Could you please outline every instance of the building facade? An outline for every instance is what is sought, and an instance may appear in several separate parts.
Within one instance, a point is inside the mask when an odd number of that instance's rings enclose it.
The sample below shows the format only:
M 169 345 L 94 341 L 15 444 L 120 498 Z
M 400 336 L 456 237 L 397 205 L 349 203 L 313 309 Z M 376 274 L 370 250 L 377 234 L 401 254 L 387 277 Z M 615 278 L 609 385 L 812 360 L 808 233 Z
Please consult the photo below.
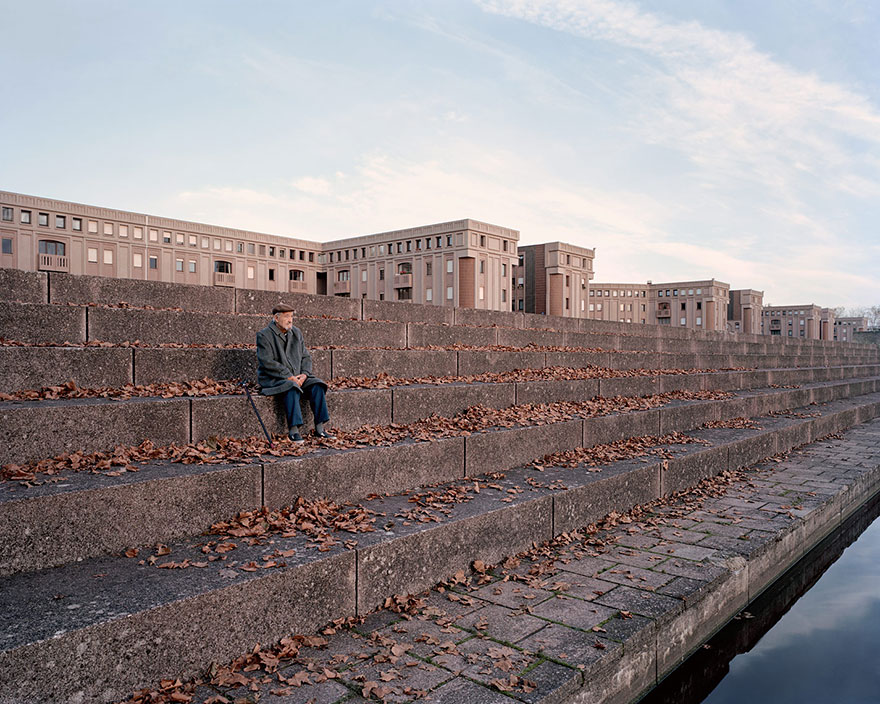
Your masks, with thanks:
M 730 290 L 727 318 L 727 327 L 729 332 L 741 332 L 747 334 L 760 334 L 763 309 L 763 292 L 749 289 Z
M 37 270 L 251 289 L 361 297 L 377 300 L 407 300 L 428 304 L 510 310 L 512 297 L 510 275 L 517 261 L 518 231 L 468 219 L 324 243 L 117 210 L 0 191 L 0 266 L 30 271 Z
M 841 317 L 834 320 L 833 337 L 834 340 L 850 342 L 854 340 L 854 333 L 859 332 L 866 332 L 868 329 L 868 321 L 867 317 Z
M 790 306 L 764 306 L 761 328 L 761 334 L 775 336 L 794 337 L 817 340 L 832 340 L 834 324 L 834 312 L 828 308 L 822 308 L 813 304 Z
M 511 285 L 514 292 L 513 311 L 569 317 L 586 318 L 590 282 L 593 277 L 593 264 L 595 250 L 559 242 L 520 246 L 518 260 L 511 279 Z

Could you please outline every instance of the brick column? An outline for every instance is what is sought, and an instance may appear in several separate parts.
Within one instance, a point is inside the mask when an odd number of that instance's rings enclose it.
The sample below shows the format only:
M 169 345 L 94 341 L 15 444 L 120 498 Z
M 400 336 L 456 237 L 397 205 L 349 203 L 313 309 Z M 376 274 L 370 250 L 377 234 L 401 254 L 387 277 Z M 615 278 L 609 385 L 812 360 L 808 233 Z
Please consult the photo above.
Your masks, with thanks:
M 708 300 L 706 306 L 706 315 L 704 321 L 704 330 L 716 330 L 716 304 L 714 300 Z
M 475 308 L 475 259 L 472 257 L 462 257 L 458 259 L 459 295 L 459 307 Z
M 549 306 L 548 315 L 559 316 L 564 315 L 563 296 L 564 298 L 564 274 L 549 274 Z

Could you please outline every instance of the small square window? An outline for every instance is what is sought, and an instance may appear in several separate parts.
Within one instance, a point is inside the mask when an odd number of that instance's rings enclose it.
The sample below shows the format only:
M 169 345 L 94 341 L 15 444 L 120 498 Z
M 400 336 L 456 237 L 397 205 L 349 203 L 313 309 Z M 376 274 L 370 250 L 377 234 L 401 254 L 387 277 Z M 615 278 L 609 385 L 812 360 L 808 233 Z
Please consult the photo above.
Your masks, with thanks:
M 201 240 L 201 247 L 204 249 L 208 249 L 210 246 L 210 238 L 206 237 L 202 237 Z
M 106 265 L 113 265 L 113 250 L 105 249 L 103 252 L 103 263 Z
M 446 296 L 447 300 L 453 300 L 453 289 L 452 285 L 447 287 Z
M 98 259 L 98 252 L 97 248 L 87 248 L 87 261 L 90 263 L 97 263 Z
M 2 220 L 10 222 L 13 221 L 14 213 L 13 208 L 4 206 L 2 209 Z
M 10 255 L 13 254 L 13 242 L 11 238 L 2 238 L 2 254 Z
M 454 271 L 454 262 L 452 259 L 448 260 L 447 261 L 447 273 L 453 273 Z
M 143 239 L 143 228 L 141 227 L 135 227 L 134 230 L 133 235 L 134 239 Z
M 143 264 L 143 258 L 142 254 L 138 253 L 133 253 L 133 267 L 138 268 L 142 268 Z
M 66 217 L 62 215 L 55 215 L 55 227 L 58 229 L 66 229 Z
M 176 233 L 175 236 L 175 241 L 177 245 L 184 245 L 185 243 L 185 238 L 183 234 L 184 233 Z
M 189 260 L 189 272 L 192 273 L 196 273 L 196 261 L 193 260 Z
M 226 252 L 232 252 L 233 250 L 233 245 L 232 241 L 225 241 L 224 244 L 224 248 Z
M 181 272 L 183 271 L 183 266 L 184 260 L 179 258 L 175 260 L 175 267 L 176 271 Z
M 72 218 L 71 224 L 72 226 L 72 230 L 80 232 L 82 231 L 82 218 Z
M 256 251 L 256 245 L 252 243 L 248 243 L 247 246 L 247 254 L 252 255 L 254 255 Z
M 118 233 L 120 237 L 128 237 L 128 225 L 121 224 L 120 226 L 119 224 L 119 231 Z
M 154 270 L 158 269 L 158 258 L 155 256 L 150 256 L 149 259 L 149 268 Z
M 23 224 L 31 224 L 31 211 L 27 210 L 20 210 L 20 222 Z
M 252 266 L 248 266 L 247 269 L 247 277 L 249 280 L 253 280 L 255 278 L 255 274 L 254 267 Z
M 189 246 L 196 247 L 197 245 L 197 236 L 193 235 L 190 235 L 188 240 Z
M 105 222 L 103 226 L 103 235 L 114 235 L 114 227 L 113 223 Z
M 149 232 L 149 241 L 153 242 L 157 242 L 158 240 L 158 230 L 154 229 L 150 229 Z
M 42 213 L 42 212 L 38 214 L 38 225 L 48 227 L 49 223 L 49 217 L 48 213 Z

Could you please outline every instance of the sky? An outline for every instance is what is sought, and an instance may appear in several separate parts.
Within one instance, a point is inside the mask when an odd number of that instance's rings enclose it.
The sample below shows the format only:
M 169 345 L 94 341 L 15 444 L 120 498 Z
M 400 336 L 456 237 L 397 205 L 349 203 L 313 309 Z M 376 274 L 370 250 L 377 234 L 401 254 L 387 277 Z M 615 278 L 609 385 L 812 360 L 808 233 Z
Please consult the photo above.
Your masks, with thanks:
M 323 0 L 150 0 L 0 0 L 4 29 L 0 52 L 0 189 L 321 241 L 470 217 L 519 230 L 521 245 L 558 240 L 596 249 L 596 281 L 629 282 L 715 279 L 765 292 L 764 303 L 856 307 L 880 304 L 880 3 L 875 0 Z

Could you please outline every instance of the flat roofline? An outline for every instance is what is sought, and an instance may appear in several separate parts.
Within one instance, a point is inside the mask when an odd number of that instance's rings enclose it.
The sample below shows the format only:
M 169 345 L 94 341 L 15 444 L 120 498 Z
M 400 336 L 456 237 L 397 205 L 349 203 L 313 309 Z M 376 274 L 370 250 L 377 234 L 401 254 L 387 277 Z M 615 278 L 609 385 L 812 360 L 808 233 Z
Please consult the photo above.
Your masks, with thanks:
M 472 231 L 484 234 L 508 238 L 518 241 L 520 234 L 518 230 L 469 218 L 463 219 L 422 225 L 401 229 L 381 232 L 344 238 L 325 243 L 329 249 L 337 249 L 349 246 L 364 244 L 380 243 L 388 239 L 399 239 L 403 237 L 422 237 L 446 234 L 459 231 Z

